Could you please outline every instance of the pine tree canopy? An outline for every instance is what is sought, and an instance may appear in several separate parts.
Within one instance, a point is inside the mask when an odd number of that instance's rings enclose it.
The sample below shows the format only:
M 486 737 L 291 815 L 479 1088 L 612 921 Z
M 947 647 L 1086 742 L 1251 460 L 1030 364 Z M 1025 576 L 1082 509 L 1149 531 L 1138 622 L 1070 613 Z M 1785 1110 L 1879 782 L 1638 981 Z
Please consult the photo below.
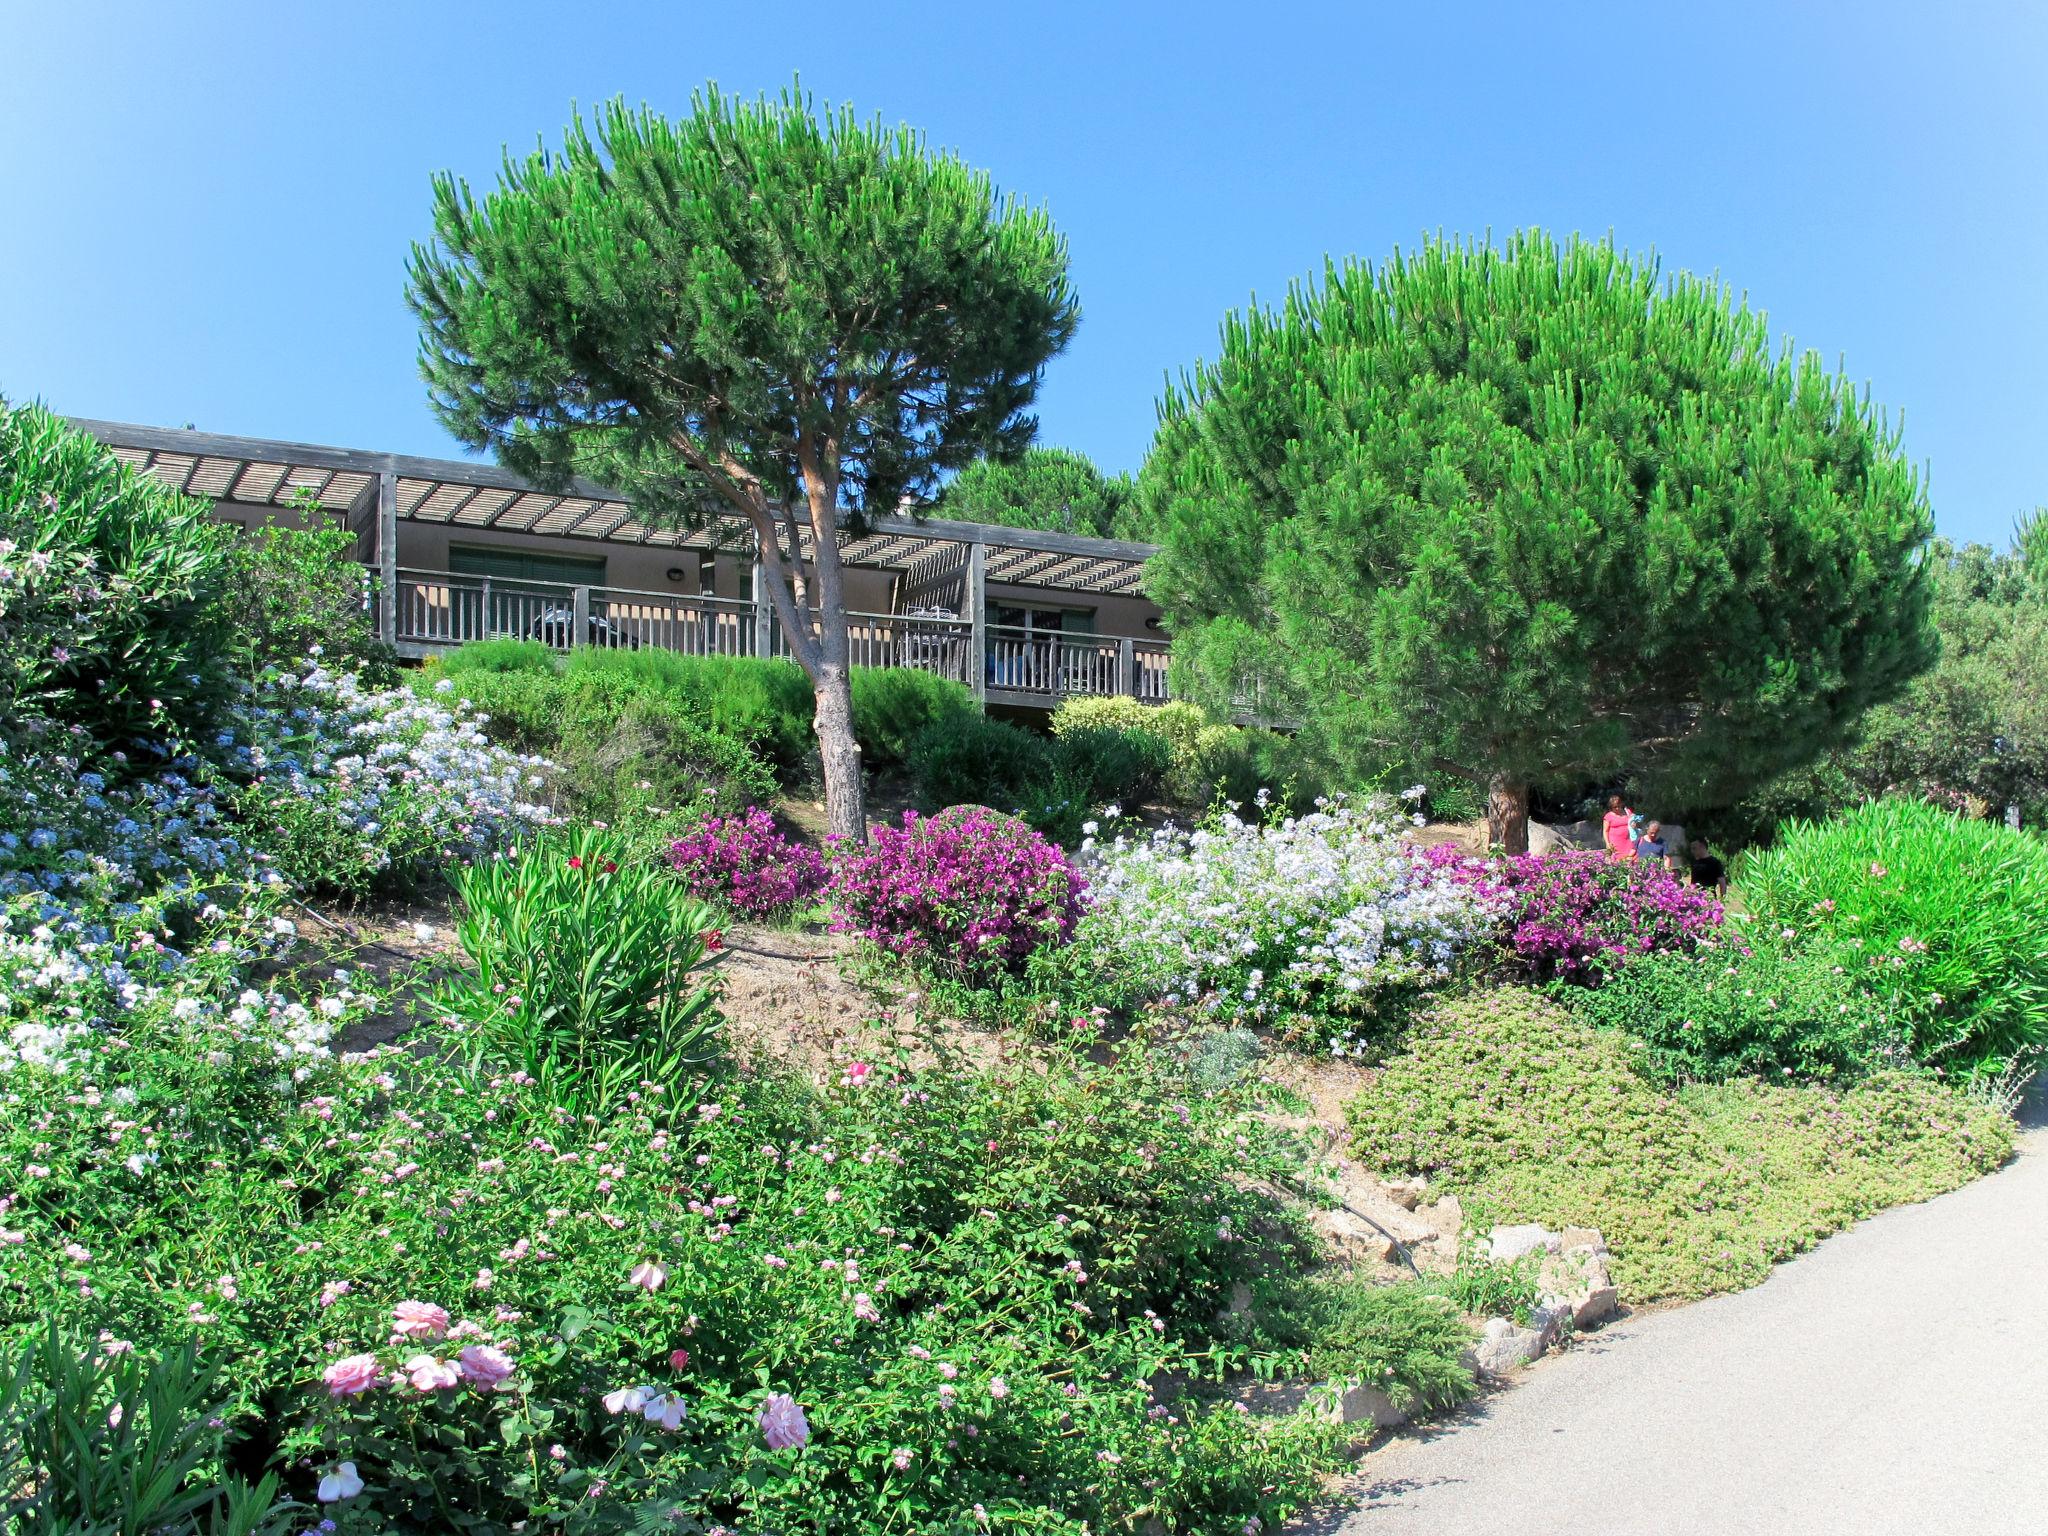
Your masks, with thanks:
M 649 520 L 699 524 L 723 509 L 748 521 L 793 656 L 813 680 L 831 830 L 862 838 L 859 758 L 852 731 L 840 541 L 870 512 L 893 512 L 904 495 L 930 496 L 944 474 L 988 453 L 1015 455 L 1036 431 L 1029 412 L 1045 363 L 1068 343 L 1078 319 L 1065 244 L 1043 212 L 1000 198 L 987 175 L 930 148 L 913 130 L 857 120 L 849 108 L 820 116 L 801 94 L 744 103 L 707 88 L 680 122 L 615 102 L 569 129 L 562 148 L 504 162 L 497 188 L 481 198 L 451 175 L 434 181 L 434 242 L 413 248 L 408 297 L 422 324 L 421 365 L 440 419 L 460 438 L 552 487 L 580 472 L 627 493 Z
M 1219 356 L 1170 389 L 1139 489 L 1139 512 L 1166 546 L 1147 582 L 1168 614 L 1181 678 L 1220 701 L 1255 679 L 1334 751 L 1358 761 L 1433 763 L 1527 800 L 1527 787 L 1625 775 L 1673 805 L 1717 804 L 1842 740 L 1865 708 L 1894 694 L 1932 659 L 1923 546 L 1933 530 L 1926 494 L 1892 427 L 1815 356 L 1772 347 L 1766 320 L 1715 282 L 1661 273 L 1613 246 L 1528 232 L 1500 247 L 1438 240 L 1380 266 L 1334 264 L 1279 305 L 1226 318 Z
M 1126 511 L 1132 487 L 1128 476 L 1106 477 L 1087 456 L 1065 449 L 1032 446 L 1015 459 L 983 458 L 968 466 L 949 482 L 932 511 L 938 518 L 1103 537 L 1128 537 Z

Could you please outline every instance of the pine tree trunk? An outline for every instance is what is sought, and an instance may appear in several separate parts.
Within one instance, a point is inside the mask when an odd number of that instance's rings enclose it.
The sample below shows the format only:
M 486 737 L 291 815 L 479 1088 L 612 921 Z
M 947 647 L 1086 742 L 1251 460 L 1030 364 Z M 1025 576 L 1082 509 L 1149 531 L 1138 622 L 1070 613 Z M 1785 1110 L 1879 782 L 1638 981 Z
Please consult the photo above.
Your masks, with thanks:
M 1487 808 L 1489 842 L 1504 849 L 1510 856 L 1528 852 L 1529 788 L 1528 783 L 1511 780 L 1504 775 L 1495 775 L 1489 783 Z
M 863 774 L 860 749 L 854 733 L 850 678 L 846 669 L 828 664 L 815 680 L 815 730 L 820 749 L 829 833 L 853 846 L 866 841 Z

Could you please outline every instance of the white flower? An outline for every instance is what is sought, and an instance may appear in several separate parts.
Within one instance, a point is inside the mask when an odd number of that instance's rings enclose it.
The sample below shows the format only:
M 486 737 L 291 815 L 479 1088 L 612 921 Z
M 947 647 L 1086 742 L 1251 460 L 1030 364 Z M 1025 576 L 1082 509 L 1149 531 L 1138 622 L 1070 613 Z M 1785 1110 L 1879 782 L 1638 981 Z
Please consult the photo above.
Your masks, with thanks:
M 365 1485 L 352 1461 L 346 1461 L 338 1464 L 320 1479 L 317 1490 L 318 1501 L 325 1503 L 333 1503 L 351 1498 L 361 1493 Z

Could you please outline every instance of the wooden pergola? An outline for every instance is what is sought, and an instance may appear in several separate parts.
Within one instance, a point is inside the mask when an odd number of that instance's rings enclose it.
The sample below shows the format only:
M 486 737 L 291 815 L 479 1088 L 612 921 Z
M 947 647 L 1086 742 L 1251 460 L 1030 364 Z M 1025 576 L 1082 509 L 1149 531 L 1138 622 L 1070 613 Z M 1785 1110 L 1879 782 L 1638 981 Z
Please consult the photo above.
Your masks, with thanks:
M 560 493 L 546 491 L 498 466 L 72 417 L 70 423 L 104 443 L 117 457 L 186 493 L 225 503 L 263 507 L 318 506 L 357 536 L 356 555 L 378 572 L 380 622 L 389 628 L 396 603 L 400 522 L 602 543 L 752 552 L 752 531 L 734 517 L 715 518 L 695 529 L 667 527 L 641 519 L 626 498 L 581 479 Z M 987 582 L 1029 586 L 1068 594 L 1136 595 L 1145 562 L 1157 549 L 1149 544 L 963 522 L 894 516 L 869 520 L 866 532 L 846 545 L 847 564 L 905 572 L 940 551 L 965 549 L 964 610 L 980 624 Z

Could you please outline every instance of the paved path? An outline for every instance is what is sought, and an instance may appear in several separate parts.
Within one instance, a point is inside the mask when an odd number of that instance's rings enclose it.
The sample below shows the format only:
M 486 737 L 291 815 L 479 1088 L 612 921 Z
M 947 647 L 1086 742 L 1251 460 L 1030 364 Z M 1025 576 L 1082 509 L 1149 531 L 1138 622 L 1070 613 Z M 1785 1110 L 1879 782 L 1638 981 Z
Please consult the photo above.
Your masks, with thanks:
M 2037 1111 L 2019 1159 L 1998 1173 L 1926 1204 L 1889 1211 L 1827 1241 L 1751 1291 L 1616 1325 L 1528 1371 L 1514 1389 L 1493 1395 L 1451 1426 L 1397 1439 L 1362 1463 L 1367 1486 L 1351 1507 L 1307 1528 L 1347 1536 L 1625 1536 L 1841 1533 L 1845 1536 L 2048 1536 L 2048 1138 Z

